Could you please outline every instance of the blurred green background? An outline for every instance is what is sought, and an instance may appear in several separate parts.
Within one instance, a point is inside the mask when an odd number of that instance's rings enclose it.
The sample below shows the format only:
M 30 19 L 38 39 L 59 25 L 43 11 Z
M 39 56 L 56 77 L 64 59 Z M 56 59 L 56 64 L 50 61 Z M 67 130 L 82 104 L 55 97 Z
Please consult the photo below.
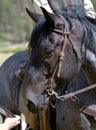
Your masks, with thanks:
M 96 11 L 96 0 L 92 0 L 92 2 L 94 6 L 94 7 Z
M 26 7 L 30 9 L 31 11 L 35 11 L 35 7 L 36 8 L 38 7 L 32 3 L 32 0 L 0 0 L 0 66 L 5 60 L 5 59 L 17 51 L 26 49 L 27 47 L 28 41 L 30 40 L 30 36 L 34 25 L 34 23 L 27 14 L 25 7 L 26 9 Z
M 17 51 L 26 49 L 28 44 L 29 39 L 30 41 L 30 37 L 34 24 L 34 23 L 29 17 L 26 12 L 25 7 L 29 8 L 30 10 L 34 11 L 38 10 L 38 9 L 37 5 L 32 4 L 32 0 L 0 0 L 0 66 L 4 61 L 5 59 Z M 95 8 L 96 8 L 96 0 L 92 0 L 93 3 Z
M 29 17 L 26 12 L 25 7 L 31 8 L 31 10 L 34 10 L 31 0 L 0 0 L 0 40 L 6 41 L 10 41 L 14 43 L 20 42 L 21 44 L 21 42 L 29 40 L 30 35 L 32 30 L 32 26 L 33 22 L 32 21 Z M 0 42 L 1 44 L 1 41 Z

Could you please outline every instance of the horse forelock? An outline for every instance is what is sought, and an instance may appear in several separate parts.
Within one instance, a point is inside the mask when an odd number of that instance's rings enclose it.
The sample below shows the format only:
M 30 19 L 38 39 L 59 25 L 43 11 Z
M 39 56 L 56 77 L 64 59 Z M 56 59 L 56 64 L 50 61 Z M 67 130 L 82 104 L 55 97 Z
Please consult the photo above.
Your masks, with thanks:
M 30 41 L 28 46 L 30 50 L 31 49 L 38 48 L 39 47 L 42 40 L 46 37 L 47 37 L 48 33 L 47 35 L 48 31 L 48 27 L 46 22 L 44 18 L 42 19 L 37 23 L 32 32 Z

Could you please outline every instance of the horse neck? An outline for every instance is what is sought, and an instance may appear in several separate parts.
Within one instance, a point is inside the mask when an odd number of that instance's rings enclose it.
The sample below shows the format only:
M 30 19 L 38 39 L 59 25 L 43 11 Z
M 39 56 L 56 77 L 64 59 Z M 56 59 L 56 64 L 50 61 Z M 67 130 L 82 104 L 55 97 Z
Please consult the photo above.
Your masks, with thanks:
M 84 63 L 83 68 L 85 72 L 90 83 L 94 84 L 95 82 L 96 84 L 96 77 L 95 79 L 96 73 L 96 57 L 95 53 L 91 50 L 87 49 L 86 51 L 86 55 L 85 64 Z

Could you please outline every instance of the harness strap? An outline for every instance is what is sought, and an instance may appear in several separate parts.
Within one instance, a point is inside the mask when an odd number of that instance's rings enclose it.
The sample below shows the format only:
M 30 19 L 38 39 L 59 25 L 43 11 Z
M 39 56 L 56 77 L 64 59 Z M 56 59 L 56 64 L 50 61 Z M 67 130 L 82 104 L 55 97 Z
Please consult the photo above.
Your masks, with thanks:
M 58 65 L 57 76 L 60 77 L 61 70 L 62 66 L 62 62 L 64 58 L 64 54 L 65 44 L 66 46 L 65 42 L 67 39 L 68 34 L 69 36 L 69 31 L 68 26 L 66 21 L 65 28 L 64 35 L 65 33 L 65 35 L 63 44 L 61 52 L 59 56 L 59 60 L 58 58 L 59 62 Z
M 5 106 L 0 105 L 0 113 L 5 116 L 8 117 L 14 117 L 16 116 L 4 107 Z
M 71 105 L 72 104 L 76 107 L 74 108 L 78 108 L 80 111 L 81 112 L 90 116 L 94 117 L 95 120 L 96 118 L 96 111 L 91 109 L 92 108 L 89 108 L 84 104 L 81 103 L 79 99 L 78 101 L 78 98 L 76 96 L 77 95 L 92 89 L 96 88 L 96 84 L 92 85 L 90 85 L 90 86 L 79 90 L 72 93 L 70 93 L 66 95 L 64 95 L 64 99 L 69 101 L 70 103 L 71 101 Z M 77 100 L 72 100 L 72 96 L 73 98 L 76 97 Z M 70 101 L 70 99 L 71 99 L 71 100 Z
M 90 86 L 79 90 L 72 93 L 67 94 L 62 97 L 65 99 L 65 100 L 71 97 L 73 97 L 77 95 L 90 90 L 96 88 L 96 84 L 92 84 L 94 85 L 90 85 Z
M 92 108 L 89 108 L 84 104 L 81 103 L 79 99 L 76 95 L 80 94 L 89 90 L 96 88 L 96 84 L 92 85 L 90 85 L 90 86 L 79 90 L 72 93 L 71 93 L 64 95 L 59 96 L 58 93 L 57 94 L 54 90 L 52 93 L 48 93 L 50 91 L 47 90 L 48 95 L 50 96 L 54 96 L 52 95 L 56 96 L 54 97 L 62 101 L 66 100 L 67 101 L 73 105 L 76 109 L 79 109 L 79 111 L 95 118 L 93 119 L 96 119 L 96 111 L 91 109 Z
M 96 118 L 96 111 L 91 109 L 91 108 L 86 107 L 83 111 L 80 111 L 90 116 L 94 117 L 95 120 Z M 80 110 L 81 110 L 81 109 L 80 108 Z
M 71 105 L 75 107 L 74 108 L 78 110 L 79 108 L 79 111 L 83 113 L 93 117 L 95 120 L 96 118 L 96 111 L 91 109 L 92 108 L 88 108 L 84 103 L 83 105 L 80 101 L 78 102 L 79 101 L 74 101 L 70 98 L 66 100 L 71 104 L 73 104 Z

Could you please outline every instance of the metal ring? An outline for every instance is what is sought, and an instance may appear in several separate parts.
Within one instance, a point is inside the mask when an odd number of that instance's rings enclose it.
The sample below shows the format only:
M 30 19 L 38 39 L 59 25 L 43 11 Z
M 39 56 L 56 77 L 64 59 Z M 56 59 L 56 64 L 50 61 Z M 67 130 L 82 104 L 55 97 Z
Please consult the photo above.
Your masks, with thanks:
M 71 100 L 79 103 L 79 98 L 77 96 L 73 95 L 71 96 Z

